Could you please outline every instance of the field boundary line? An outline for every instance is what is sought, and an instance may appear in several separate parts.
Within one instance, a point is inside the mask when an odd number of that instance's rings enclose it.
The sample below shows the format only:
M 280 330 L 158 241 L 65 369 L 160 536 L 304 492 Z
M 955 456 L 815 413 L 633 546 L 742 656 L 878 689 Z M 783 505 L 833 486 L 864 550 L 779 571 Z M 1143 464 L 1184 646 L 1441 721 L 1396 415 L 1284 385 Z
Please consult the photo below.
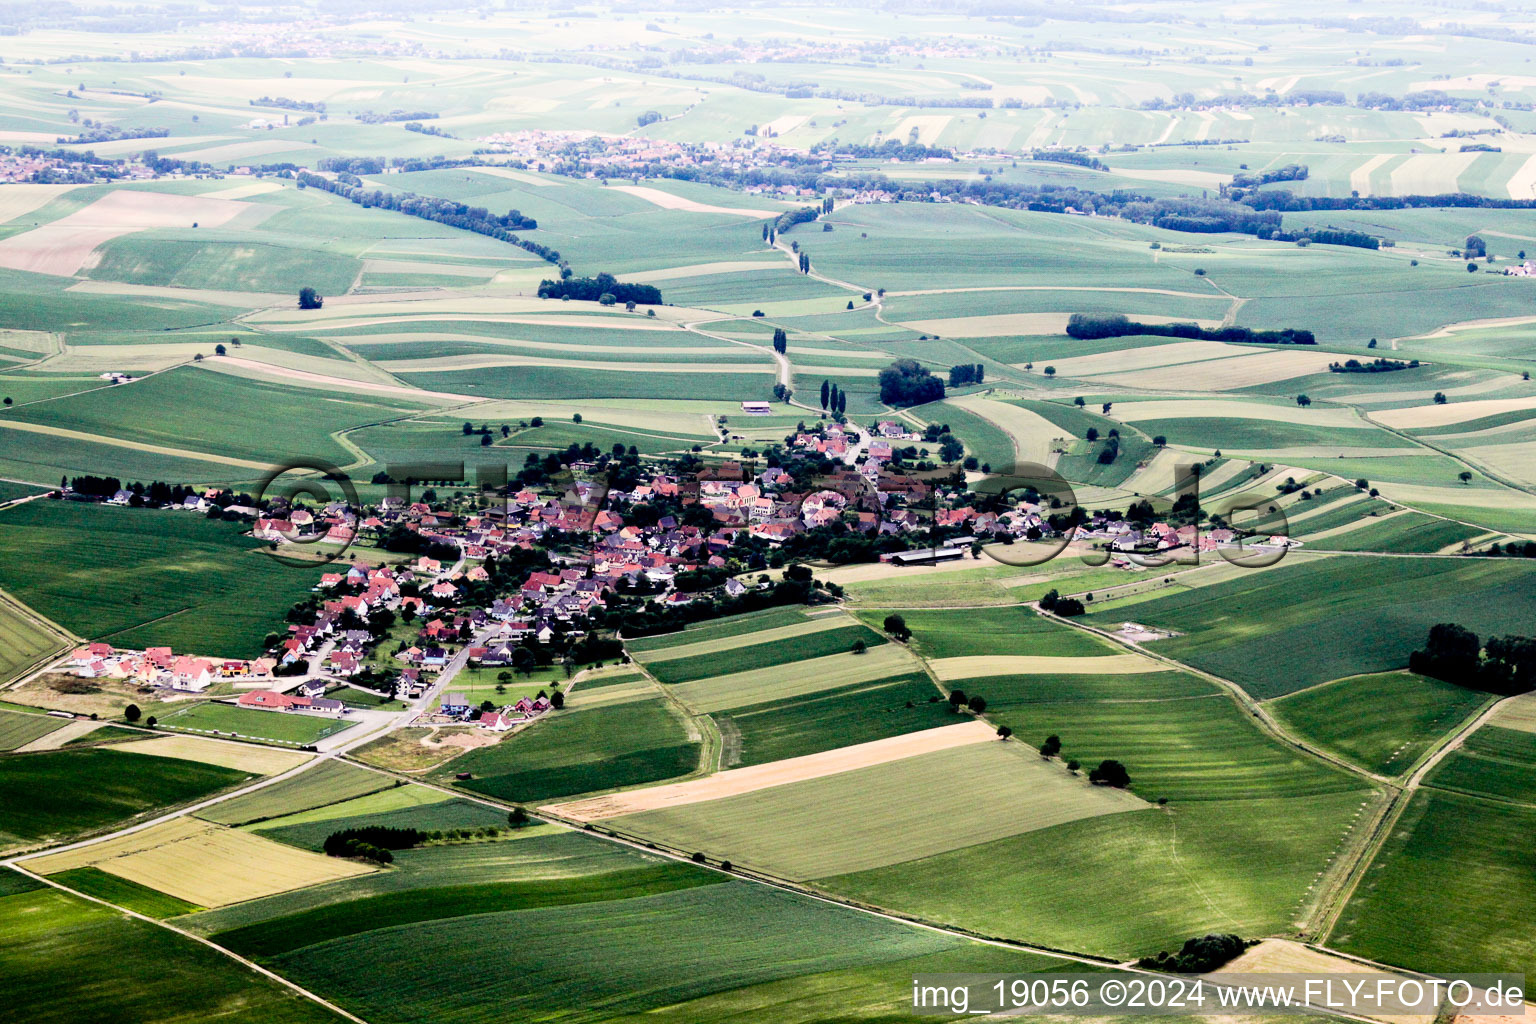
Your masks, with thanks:
M 1427 775 L 1448 755 L 1462 745 L 1466 738 L 1487 723 L 1512 696 L 1503 696 L 1491 701 L 1476 715 L 1463 722 L 1461 727 L 1446 736 L 1440 746 L 1427 754 L 1400 787 L 1396 787 L 1368 840 L 1335 891 L 1319 895 L 1318 906 L 1322 908 L 1324 897 L 1329 901 L 1315 930 L 1317 942 L 1325 942 L 1336 928 L 1343 911 L 1381 850 Z
M 1260 702 L 1235 682 L 1194 667 L 1162 654 L 1145 649 L 1106 630 L 1051 613 L 1039 608 L 1038 602 L 1031 602 L 1027 605 L 1044 617 L 1111 641 L 1175 668 L 1220 685 L 1238 705 L 1258 723 L 1262 731 L 1286 745 L 1308 754 L 1374 784 L 1390 786 L 1394 785 L 1393 780 L 1353 764 L 1345 759 L 1323 750 L 1292 734 L 1271 717 Z
M 210 940 L 179 928 L 166 921 L 157 919 L 70 888 L 47 877 L 11 863 L 10 868 L 47 886 L 144 922 L 154 925 L 203 945 L 336 1014 L 357 1024 L 370 1024 L 366 1021 L 294 982 Z

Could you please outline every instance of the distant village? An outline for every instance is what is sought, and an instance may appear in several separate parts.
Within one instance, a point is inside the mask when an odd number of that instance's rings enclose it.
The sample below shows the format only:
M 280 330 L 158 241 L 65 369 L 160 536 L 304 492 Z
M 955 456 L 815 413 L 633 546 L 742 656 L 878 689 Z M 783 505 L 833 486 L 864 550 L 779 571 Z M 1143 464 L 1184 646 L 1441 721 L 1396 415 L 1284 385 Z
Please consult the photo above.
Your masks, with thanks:
M 626 660 L 618 633 L 634 622 L 651 631 L 783 600 L 769 572 L 805 561 L 884 561 L 903 568 L 978 557 L 984 544 L 1071 538 L 1125 571 L 1140 571 L 1139 556 L 1208 553 L 1241 541 L 1238 531 L 1075 511 L 1069 519 L 1047 499 L 991 502 L 972 492 L 957 467 L 920 462 L 926 437 L 900 421 L 884 420 L 869 428 L 823 420 L 790 433 L 764 466 L 748 460 L 659 462 L 610 485 L 606 456 L 572 458 L 565 483 L 537 488 L 517 485 L 487 507 L 459 496 L 386 497 L 371 505 L 259 503 L 224 490 L 62 489 L 54 497 L 245 521 L 251 537 L 273 547 L 346 553 L 318 571 L 310 600 L 296 606 L 261 657 L 245 660 L 159 647 L 138 651 L 88 643 L 67 657 L 67 670 L 80 677 L 120 680 L 176 700 L 217 691 L 242 707 L 285 713 L 343 716 L 352 712 L 337 690 L 360 691 L 382 700 L 422 701 L 450 666 L 497 670 L 509 679 L 543 666 Z M 419 709 L 425 723 L 469 723 L 502 732 L 560 706 L 558 693 L 475 704 L 451 691 Z M 1260 544 L 1289 545 L 1284 537 L 1259 540 Z M 786 599 L 806 600 L 804 589 Z

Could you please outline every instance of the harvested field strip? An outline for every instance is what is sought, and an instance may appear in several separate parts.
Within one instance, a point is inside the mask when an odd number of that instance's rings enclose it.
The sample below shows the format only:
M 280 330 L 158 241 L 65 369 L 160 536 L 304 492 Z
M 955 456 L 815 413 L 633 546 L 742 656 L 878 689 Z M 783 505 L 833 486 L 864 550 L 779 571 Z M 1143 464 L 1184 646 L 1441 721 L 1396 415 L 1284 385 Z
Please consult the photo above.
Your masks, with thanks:
M 784 785 L 818 778 L 975 743 L 996 741 L 995 729 L 983 721 L 973 720 L 963 723 L 754 766 L 729 770 L 701 779 L 551 806 L 549 811 L 584 822 L 732 797 Z
M 750 633 L 734 635 L 666 648 L 650 654 L 642 654 L 636 659 L 647 666 L 677 659 L 717 653 L 742 647 L 773 643 L 805 635 L 843 628 L 851 624 L 851 620 L 838 616 L 827 616 L 804 622 Z
M 1132 653 L 1078 657 L 984 655 L 937 659 L 929 663 L 937 677 L 944 681 L 1002 675 L 1069 674 L 1090 674 L 1101 675 L 1147 673 L 1167 670 L 1169 666 Z
M 234 825 L 260 821 L 331 804 L 388 788 L 396 784 L 390 777 L 332 759 L 307 771 L 300 776 L 281 781 L 256 791 L 221 802 L 198 813 L 197 817 L 221 824 Z
M 914 666 L 912 656 L 895 644 L 887 644 L 862 654 L 846 653 L 764 668 L 675 685 L 671 690 L 675 696 L 699 712 L 706 713 L 754 704 L 897 674 Z
M 1500 727 L 1528 732 L 1536 732 L 1536 694 L 1527 694 L 1512 699 L 1501 706 L 1491 723 Z
M 259 206 L 229 200 L 136 190 L 119 189 L 60 219 L 0 240 L 0 267 L 64 277 L 78 273 L 98 246 L 119 236 L 149 228 L 190 226 L 195 222 L 208 227 L 218 227 L 249 210 L 261 210 Z
M 289 770 L 309 760 L 309 754 L 231 742 L 226 742 L 189 736 L 164 736 L 119 745 L 116 749 L 129 753 L 153 755 L 216 765 L 260 775 L 275 775 Z
M 999 427 L 1012 438 L 1018 461 L 1048 465 L 1053 457 L 1052 453 L 1053 441 L 1065 436 L 1067 432 L 1036 413 L 1009 403 L 973 396 L 948 399 L 949 403 L 980 416 Z
M 288 847 L 251 834 L 183 817 L 131 834 L 78 849 L 28 860 L 28 869 L 45 875 L 88 865 L 203 907 L 217 907 L 331 880 L 369 873 L 372 869 L 359 864 Z
M 140 832 L 78 849 L 28 861 L 28 868 L 42 875 L 78 867 L 98 867 L 108 873 L 204 907 L 221 907 L 327 881 L 369 874 L 373 867 L 305 851 L 194 818 L 176 818 Z
M 643 343 L 615 344 L 580 343 L 540 341 L 473 334 L 434 333 L 397 333 L 336 336 L 327 338 L 350 348 L 369 348 L 378 346 L 455 341 L 491 346 L 569 352 L 622 354 L 635 353 L 711 356 L 720 354 L 751 355 L 749 351 L 736 346 L 703 344 L 675 345 Z
M 625 186 L 615 185 L 608 188 L 634 196 L 661 208 L 668 210 L 698 213 L 738 216 L 759 219 L 777 216 L 782 211 L 766 209 L 748 209 L 716 206 L 698 202 L 658 189 L 641 186 Z
M 214 941 L 245 956 L 270 957 L 318 943 L 383 927 L 489 913 L 625 899 L 723 882 L 725 878 L 687 865 L 667 863 L 577 877 L 528 881 L 503 881 L 425 888 L 377 895 L 312 910 L 215 934 Z
M 1490 399 L 1374 411 L 1371 416 L 1375 421 L 1393 429 L 1420 429 L 1446 426 L 1511 412 L 1536 410 L 1536 397 L 1522 398 Z
M 617 359 L 608 361 L 596 360 L 542 358 L 534 356 L 488 353 L 479 355 L 461 355 L 422 359 L 385 360 L 375 362 L 379 368 L 391 373 L 440 372 L 491 368 L 501 366 L 546 366 L 567 369 L 620 370 L 627 372 L 714 374 L 721 372 L 719 366 L 695 362 L 681 363 L 657 363 Z M 740 368 L 744 370 L 760 365 L 750 358 L 754 354 L 742 348 L 749 358 L 740 361 Z M 765 366 L 769 359 L 765 352 L 759 361 Z M 847 375 L 860 371 L 835 371 Z M 813 368 L 806 368 L 807 372 L 818 372 Z
M 807 879 L 878 867 L 1089 817 L 1151 807 L 1128 792 L 1095 787 L 1022 744 L 997 742 L 990 740 L 722 799 L 644 812 L 615 819 L 610 824 L 625 833 L 647 837 L 791 878 Z M 943 814 L 914 795 L 943 791 Z M 942 730 L 930 730 L 913 738 L 921 738 Z

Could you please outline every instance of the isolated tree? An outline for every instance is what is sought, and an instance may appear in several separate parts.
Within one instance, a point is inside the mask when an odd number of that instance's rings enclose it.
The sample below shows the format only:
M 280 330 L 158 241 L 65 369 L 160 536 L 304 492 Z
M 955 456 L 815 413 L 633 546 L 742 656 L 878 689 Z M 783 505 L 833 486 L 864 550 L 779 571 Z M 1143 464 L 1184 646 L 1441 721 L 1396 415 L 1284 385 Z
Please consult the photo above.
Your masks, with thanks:
M 1155 435 L 1153 438 L 1153 444 L 1158 447 L 1166 447 L 1167 443 L 1167 439 L 1165 435 Z
M 558 710 L 563 708 L 565 703 L 565 696 L 562 692 L 556 691 L 549 696 L 549 698 L 552 708 Z
M 151 715 L 145 722 L 146 727 L 153 729 L 157 726 L 157 718 Z
M 1056 373 L 1056 368 L 1053 366 L 1046 366 L 1044 369 L 1044 374 L 1048 377 L 1054 377 Z
M 508 823 L 513 828 L 521 828 L 529 823 L 530 818 L 524 807 L 520 806 L 516 806 L 508 813 Z
M 1074 405 L 1079 408 L 1083 408 L 1086 403 L 1085 397 L 1079 396 L 1074 399 Z
M 1469 484 L 1473 478 L 1473 474 L 1469 471 L 1464 471 L 1458 472 L 1458 479 L 1464 484 Z
M 6 396 L 3 401 L 4 406 L 8 407 L 13 405 L 13 400 L 10 396 Z
M 322 308 L 324 299 L 314 287 L 306 286 L 300 289 L 298 301 L 299 308 L 305 310 L 314 310 Z
M 1068 760 L 1065 767 L 1071 772 L 1075 774 L 1081 767 L 1081 763 L 1074 759 L 1072 760 Z
M 820 393 L 820 401 L 821 407 L 825 410 L 828 408 L 830 395 L 830 381 L 825 378 L 821 384 Z M 6 403 L 9 404 L 9 399 Z
M 1101 407 L 1101 414 L 1108 415 L 1112 407 L 1113 403 L 1111 402 L 1104 402 Z
M 981 714 L 986 710 L 987 702 L 982 696 L 976 695 L 972 695 L 966 704 L 973 713 Z
M 1046 757 L 1054 757 L 1058 755 L 1062 747 L 1062 743 L 1059 736 L 1051 733 L 1040 747 L 1041 754 Z
M 511 429 L 508 425 L 504 424 L 500 428 L 501 434 L 503 438 L 510 437 Z
M 125 721 L 132 723 L 137 722 L 141 716 L 141 709 L 135 704 L 130 703 L 125 708 L 123 713 Z
M 1310 406 L 1312 400 L 1304 393 L 1296 396 L 1296 404 L 1300 407 L 1305 408 Z
M 856 655 L 861 655 L 865 653 L 867 649 L 867 645 L 865 641 L 861 639 L 854 641 L 850 652 Z
M 536 666 L 536 658 L 533 652 L 525 647 L 518 647 L 513 652 L 512 661 L 514 671 L 528 676 Z
M 1433 403 L 1441 405 L 1446 404 L 1448 401 L 1447 396 L 1442 392 L 1437 391 L 1433 397 Z
M 461 427 L 462 435 L 467 436 L 472 435 L 475 429 L 473 424 L 466 420 Z
M 996 732 L 997 735 L 1000 740 L 1006 740 L 1011 737 L 1013 730 L 1007 726 L 999 726 Z
M 227 349 L 222 343 L 215 346 L 215 354 L 218 356 L 223 356 L 227 354 Z
M 883 624 L 883 628 L 886 633 L 900 640 L 906 640 L 912 635 L 902 615 L 892 614 L 885 617 Z
M 948 701 L 952 709 L 958 711 L 958 709 L 966 704 L 968 698 L 963 690 L 956 689 L 950 692 L 948 696 Z

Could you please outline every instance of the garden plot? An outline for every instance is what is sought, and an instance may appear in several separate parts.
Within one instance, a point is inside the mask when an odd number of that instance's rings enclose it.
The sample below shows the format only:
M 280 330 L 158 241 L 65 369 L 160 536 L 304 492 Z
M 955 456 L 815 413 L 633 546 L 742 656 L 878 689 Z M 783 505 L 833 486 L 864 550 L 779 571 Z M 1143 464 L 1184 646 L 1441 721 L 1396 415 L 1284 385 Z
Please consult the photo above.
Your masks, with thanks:
M 84 208 L 57 220 L 0 241 L 0 267 L 56 276 L 73 276 L 89 265 L 94 251 L 107 241 L 129 233 L 156 228 L 223 226 L 246 211 L 269 212 L 273 209 L 224 199 L 122 189 L 113 191 Z

